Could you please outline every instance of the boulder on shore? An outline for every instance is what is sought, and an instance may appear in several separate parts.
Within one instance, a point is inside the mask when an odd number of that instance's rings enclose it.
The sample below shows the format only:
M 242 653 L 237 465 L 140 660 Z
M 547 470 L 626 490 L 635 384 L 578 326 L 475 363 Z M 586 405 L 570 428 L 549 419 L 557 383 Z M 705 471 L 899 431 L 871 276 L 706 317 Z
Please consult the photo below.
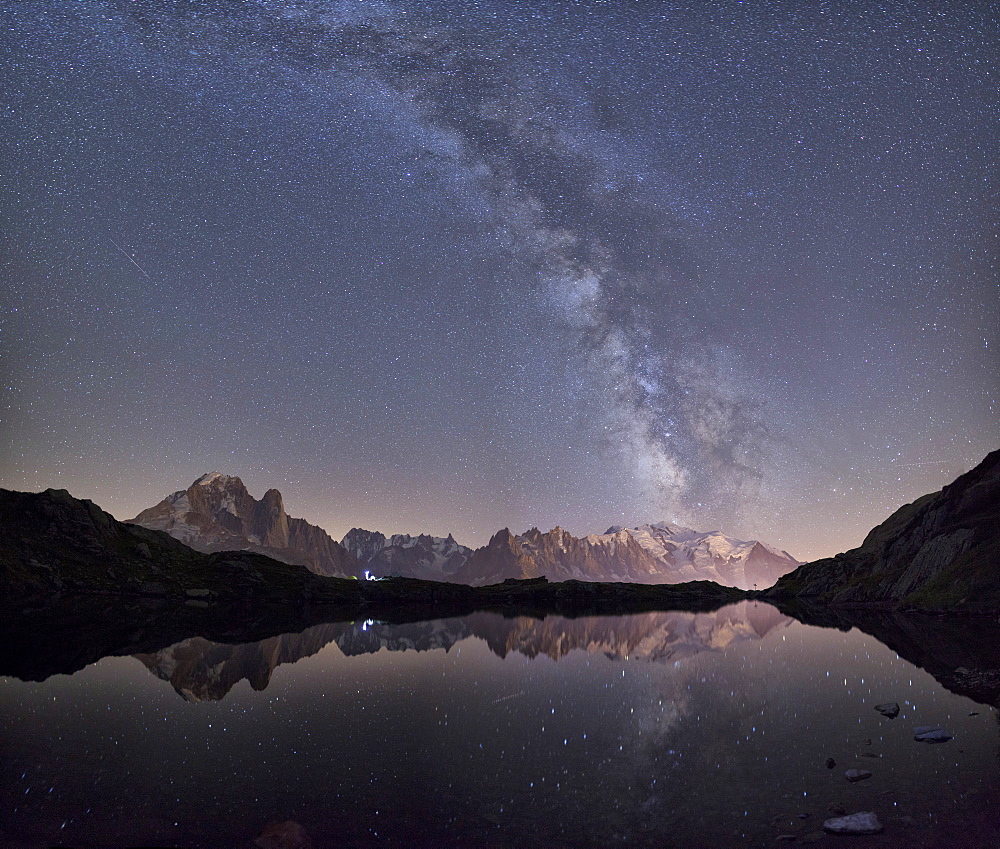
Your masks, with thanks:
M 860 835 L 881 833 L 884 829 L 875 812 L 857 812 L 845 816 L 832 818 L 824 821 L 823 826 L 824 831 L 835 834 L 849 834 Z
M 914 728 L 914 740 L 919 742 L 938 743 L 942 743 L 953 739 L 953 736 L 941 726 L 918 726 Z

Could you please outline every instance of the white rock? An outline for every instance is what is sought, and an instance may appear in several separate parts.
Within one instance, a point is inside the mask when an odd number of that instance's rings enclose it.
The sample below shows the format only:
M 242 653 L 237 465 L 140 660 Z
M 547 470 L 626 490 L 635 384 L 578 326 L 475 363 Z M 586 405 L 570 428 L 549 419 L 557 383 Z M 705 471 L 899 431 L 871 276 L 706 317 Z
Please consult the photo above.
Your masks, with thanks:
M 953 739 L 953 736 L 941 726 L 918 726 L 914 728 L 914 740 L 919 742 L 940 743 Z
M 881 833 L 884 829 L 877 816 L 874 812 L 857 812 L 845 816 L 832 818 L 823 822 L 823 830 L 835 834 L 851 834 L 860 835 Z

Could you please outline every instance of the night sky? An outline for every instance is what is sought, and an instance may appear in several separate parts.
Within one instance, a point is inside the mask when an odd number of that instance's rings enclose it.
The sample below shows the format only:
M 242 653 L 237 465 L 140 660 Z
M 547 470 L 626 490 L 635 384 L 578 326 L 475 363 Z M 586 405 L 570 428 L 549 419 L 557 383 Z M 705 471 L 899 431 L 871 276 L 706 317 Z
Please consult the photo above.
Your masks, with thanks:
M 0 486 L 16 489 L 66 488 L 126 519 L 211 469 L 241 476 L 255 497 L 277 486 L 289 510 L 340 536 L 351 527 L 446 534 L 479 546 L 497 529 L 562 526 L 577 534 L 665 519 L 771 541 L 804 560 L 851 547 L 899 505 L 949 482 L 1000 444 L 1000 304 L 997 163 L 1000 158 L 1000 18 L 990 2 L 350 2 L 293 0 L 3 0 L 0 148 Z

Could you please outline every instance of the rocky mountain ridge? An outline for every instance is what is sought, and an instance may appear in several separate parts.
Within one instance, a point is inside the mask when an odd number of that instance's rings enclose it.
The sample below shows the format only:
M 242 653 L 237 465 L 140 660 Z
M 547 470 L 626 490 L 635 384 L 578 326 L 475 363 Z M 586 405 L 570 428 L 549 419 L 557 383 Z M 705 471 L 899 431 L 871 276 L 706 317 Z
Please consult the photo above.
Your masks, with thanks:
M 335 611 L 349 619 L 391 615 L 413 618 L 467 614 L 476 610 L 569 614 L 625 613 L 682 608 L 692 610 L 714 609 L 741 596 L 741 591 L 706 581 L 656 586 L 618 583 L 518 581 L 487 587 L 405 578 L 375 581 L 320 576 L 301 565 L 289 564 L 253 551 L 198 552 L 163 531 L 120 522 L 94 504 L 57 489 L 30 494 L 0 489 L 0 609 L 29 612 L 33 606 L 58 607 L 67 599 L 97 596 L 116 596 L 128 607 L 128 599 L 152 599 L 187 622 L 192 610 L 205 611 L 200 627 L 213 622 L 224 630 L 227 622 L 242 621 L 263 606 L 292 606 L 308 611 L 311 605 L 327 605 L 327 616 Z
M 614 527 L 602 534 L 575 537 L 558 527 L 544 533 L 535 528 L 516 536 L 504 528 L 485 546 L 474 551 L 449 537 L 394 535 L 354 528 L 337 544 L 322 529 L 286 515 L 280 492 L 271 488 L 260 502 L 252 498 L 239 478 L 213 473 L 198 478 L 187 490 L 178 491 L 132 519 L 135 524 L 164 531 L 200 551 L 250 550 L 330 576 L 396 576 L 481 586 L 506 580 L 545 577 L 552 581 L 576 580 L 601 582 L 670 583 L 705 580 L 742 589 L 771 586 L 777 578 L 800 565 L 792 556 L 760 542 L 736 540 L 717 531 L 705 533 L 665 523 L 629 528 Z
M 361 567 L 372 576 L 403 576 L 436 581 L 450 581 L 455 572 L 465 563 L 472 551 L 469 547 L 459 544 L 451 534 L 444 538 L 423 534 L 416 536 L 405 534 L 394 534 L 388 538 L 383 533 L 354 528 L 345 535 L 341 544 L 356 557 Z
M 765 596 L 780 603 L 794 601 L 810 605 L 955 610 L 996 613 L 1000 606 L 1000 450 L 990 453 L 980 464 L 939 491 L 926 495 L 902 507 L 868 534 L 861 546 L 833 557 L 808 563 L 780 579 Z
M 705 580 L 742 589 L 770 586 L 782 575 L 797 567 L 799 562 L 786 553 L 755 541 L 738 541 L 717 532 L 700 533 L 683 527 L 660 523 L 633 528 L 612 527 L 605 533 L 576 538 L 560 527 L 544 533 L 535 528 L 516 536 L 507 529 L 499 531 L 484 548 L 477 549 L 453 576 L 451 580 L 477 585 L 496 583 L 511 578 L 522 579 L 544 576 L 551 580 L 615 581 L 638 583 L 676 583 Z
M 232 550 L 253 551 L 293 565 L 300 565 L 319 575 L 338 577 L 359 577 L 361 570 L 357 558 L 320 528 L 301 519 L 290 517 L 285 511 L 281 492 L 270 488 L 259 502 L 251 496 L 240 478 L 214 472 L 200 476 L 189 488 L 172 493 L 155 506 L 138 513 L 129 523 L 164 532 L 194 549 L 205 553 Z
M 90 501 L 77 499 L 64 490 L 47 490 L 39 494 L 0 490 L 0 601 L 16 603 L 16 599 L 31 598 L 58 600 L 62 595 L 95 594 L 170 599 L 196 605 L 274 601 L 299 603 L 311 600 L 352 604 L 361 603 L 364 589 L 359 581 L 336 581 L 316 575 L 301 566 L 289 564 L 249 551 L 198 552 L 165 532 L 119 521 Z

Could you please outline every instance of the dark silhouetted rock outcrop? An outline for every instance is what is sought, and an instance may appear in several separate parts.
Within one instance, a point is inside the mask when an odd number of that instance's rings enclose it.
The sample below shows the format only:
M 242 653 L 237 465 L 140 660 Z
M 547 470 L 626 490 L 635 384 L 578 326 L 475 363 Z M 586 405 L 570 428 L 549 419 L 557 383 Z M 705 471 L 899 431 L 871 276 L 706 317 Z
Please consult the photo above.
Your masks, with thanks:
M 896 609 L 949 610 L 994 613 L 1000 609 L 1000 450 L 990 453 L 981 464 L 942 489 L 902 507 L 870 532 L 860 547 L 834 557 L 805 564 L 779 580 L 765 596 L 778 602 L 793 600 L 809 605 L 862 606 Z

